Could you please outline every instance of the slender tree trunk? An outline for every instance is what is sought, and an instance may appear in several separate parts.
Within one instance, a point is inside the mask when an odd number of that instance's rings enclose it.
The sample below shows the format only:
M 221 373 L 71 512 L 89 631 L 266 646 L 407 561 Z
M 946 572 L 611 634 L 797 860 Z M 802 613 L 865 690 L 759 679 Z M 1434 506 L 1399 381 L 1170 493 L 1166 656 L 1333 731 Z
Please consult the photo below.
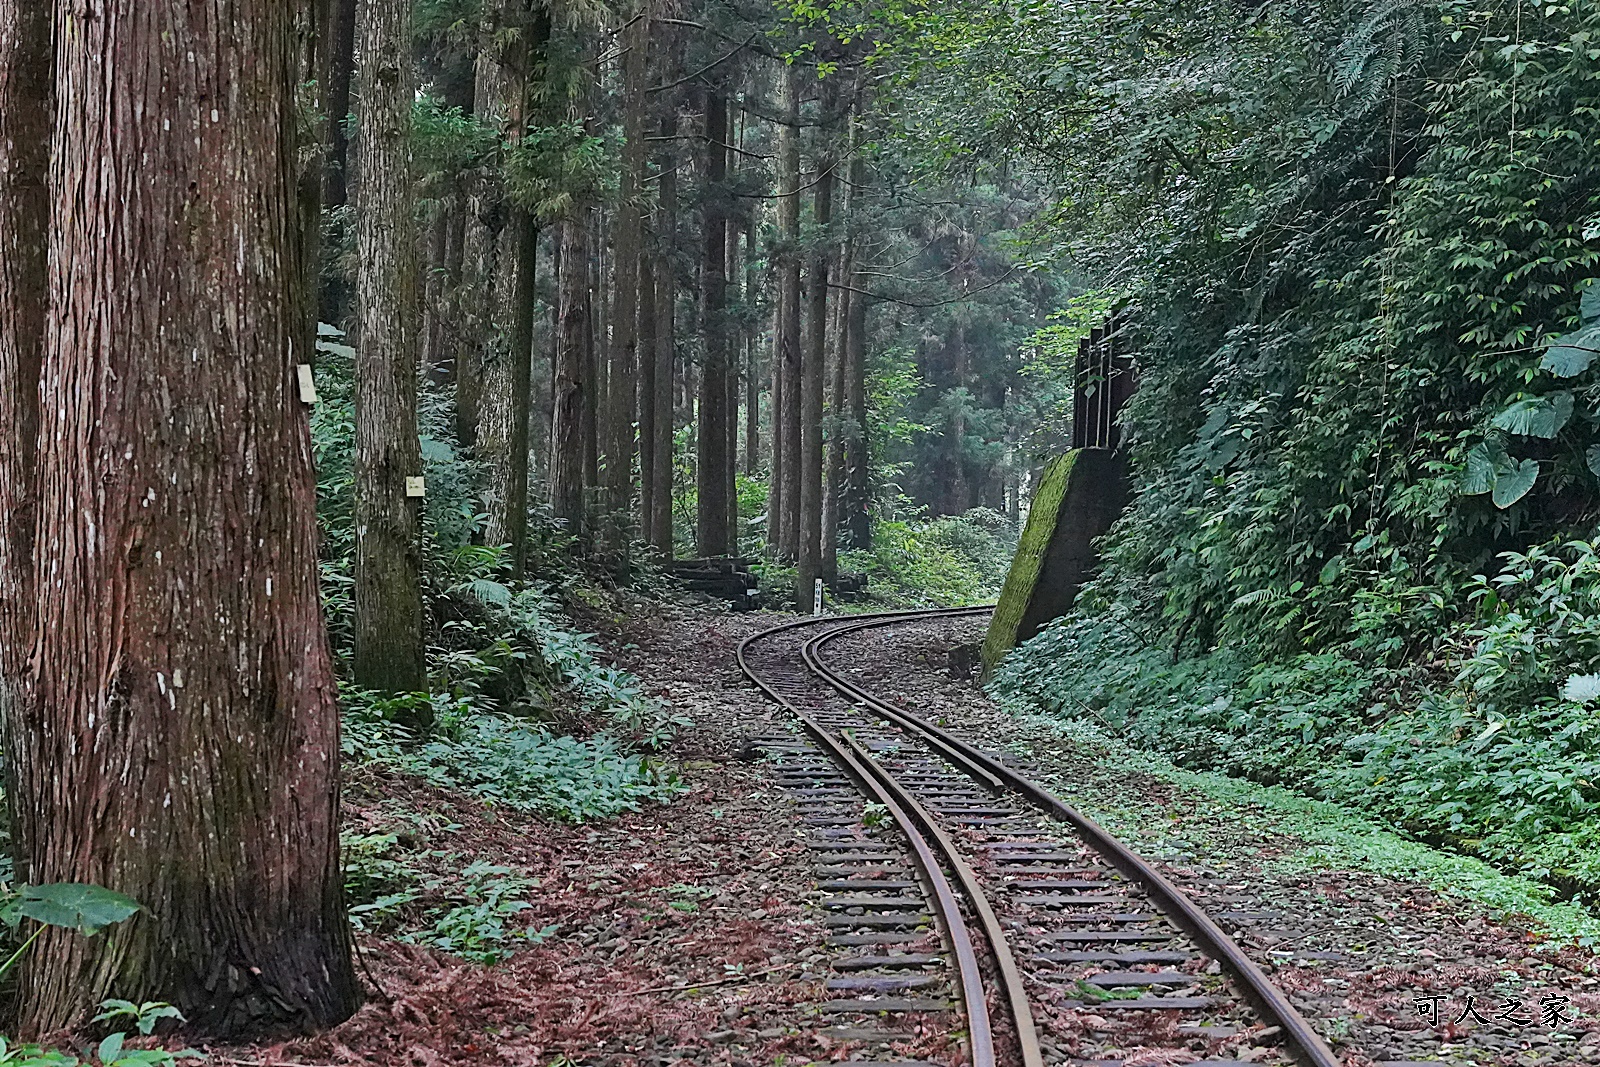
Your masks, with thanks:
M 426 687 L 421 584 L 421 496 L 407 481 L 423 475 L 417 423 L 416 265 L 409 150 L 413 88 L 409 0 L 368 0 L 363 4 L 358 37 L 358 60 L 361 89 L 361 133 L 357 146 L 359 176 L 357 228 L 359 329 L 356 398 L 355 521 L 357 530 L 355 600 L 356 625 L 353 676 L 360 687 L 387 692 L 420 691 Z
M 351 91 L 355 67 L 354 55 L 357 19 L 357 0 L 329 0 L 328 9 L 330 17 L 327 29 L 329 60 L 325 105 L 328 117 L 328 152 L 324 170 L 323 203 L 325 207 L 344 206 L 348 200 L 348 137 L 346 128 L 351 108 Z
M 12 727 L 14 820 L 21 881 L 98 883 L 141 900 L 146 912 L 91 939 L 50 928 L 23 959 L 20 1028 L 31 1035 L 78 1023 L 105 996 L 171 1000 L 201 1034 L 245 1037 L 326 1027 L 348 1016 L 357 1002 L 338 853 L 338 719 L 335 681 L 318 598 L 314 479 L 307 415 L 297 390 L 297 366 L 309 362 L 312 305 L 300 254 L 294 6 L 261 0 L 161 0 L 103 5 L 87 20 L 78 2 L 56 3 L 58 84 L 68 88 L 56 109 L 51 170 L 50 311 L 40 385 L 38 532 L 50 546 L 49 581 L 37 585 L 38 634 L 30 680 L 37 699 Z M 4 124 L 32 118 L 13 109 L 11 73 L 5 74 Z
M 821 537 L 823 473 L 823 397 L 826 374 L 826 352 L 828 313 L 828 277 L 832 249 L 821 243 L 811 257 L 808 285 L 809 309 L 801 388 L 802 425 L 801 434 L 800 538 L 797 571 L 797 599 L 802 607 L 810 603 L 815 581 L 822 574 Z M 819 176 L 815 189 L 814 214 L 819 231 L 830 225 L 835 162 L 825 154 L 818 158 Z
M 606 479 L 606 547 L 614 554 L 625 548 L 627 519 L 631 512 L 638 390 L 639 339 L 638 318 L 643 221 L 640 194 L 647 158 L 645 136 L 647 63 L 652 27 L 647 10 L 633 20 L 623 35 L 627 47 L 622 60 L 623 98 L 621 102 L 624 139 L 614 233 L 615 283 L 609 362 Z
M 738 469 L 739 403 L 741 392 L 739 352 L 743 344 L 744 329 L 735 320 L 729 319 L 729 325 L 725 332 L 727 349 L 725 383 L 727 388 L 726 453 L 725 471 L 730 555 L 738 555 L 739 518 L 737 481 Z M 731 307 L 743 304 L 745 297 L 738 281 L 743 273 L 740 257 L 740 227 L 730 220 L 726 229 L 727 248 L 725 258 L 729 295 L 726 303 Z
M 495 304 L 494 288 L 503 216 L 502 207 L 490 176 L 482 171 L 471 178 L 464 225 L 462 281 L 459 291 L 461 313 L 456 361 L 456 430 L 458 442 L 466 449 L 475 449 L 478 443 L 485 389 L 485 350 L 492 342 L 492 309 Z
M 516 210 L 507 228 L 505 257 L 510 261 L 502 314 L 509 316 L 505 345 L 497 371 L 488 380 L 494 392 L 496 414 L 494 435 L 485 435 L 486 450 L 492 459 L 490 503 L 487 534 L 490 544 L 508 545 L 512 576 L 522 578 L 527 563 L 527 522 L 533 345 L 538 230 L 530 213 Z
M 656 337 L 653 430 L 655 440 L 649 477 L 653 484 L 649 523 L 651 544 L 670 560 L 674 553 L 673 510 L 673 482 L 675 454 L 675 378 L 678 358 L 676 340 L 676 306 L 678 290 L 675 257 L 677 234 L 677 156 L 669 152 L 662 157 L 658 195 L 657 246 L 654 273 L 655 281 Z M 662 123 L 663 134 L 670 137 L 678 129 L 675 117 L 669 115 Z
M 586 373 L 584 354 L 586 335 L 588 241 L 580 210 L 563 223 L 559 278 L 559 321 L 555 349 L 554 386 L 555 400 L 552 423 L 550 506 L 555 517 L 566 522 L 569 531 L 581 537 L 585 532 L 584 500 L 586 463 L 584 427 L 588 405 L 585 394 L 591 386 Z
M 655 255 L 647 250 L 640 258 L 639 299 L 637 311 L 637 338 L 638 364 L 636 408 L 639 422 L 638 429 L 640 484 L 638 523 L 641 540 L 647 548 L 656 548 L 650 518 L 654 505 L 655 486 L 652 474 L 656 444 L 654 403 L 657 367 L 657 328 Z
M 856 291 L 849 294 L 848 315 L 845 335 L 846 393 L 846 485 L 844 489 L 844 524 L 848 530 L 850 547 L 860 550 L 870 550 L 872 538 L 869 504 L 871 492 L 870 442 L 867 427 L 866 358 L 867 297 L 863 294 L 868 279 L 861 273 L 859 256 L 855 270 L 851 277 L 851 286 Z
M 442 389 L 454 390 L 461 347 L 462 293 L 462 276 L 465 250 L 466 198 L 455 192 L 446 199 L 446 233 L 437 324 L 438 335 L 435 345 L 435 362 L 431 370 L 431 380 Z
M 703 557 L 725 556 L 730 552 L 727 518 L 728 341 L 726 315 L 726 210 L 723 203 L 727 158 L 727 101 L 720 91 L 708 89 L 705 99 L 706 184 L 703 231 L 703 260 L 701 284 L 703 306 L 702 325 L 705 352 L 701 377 L 697 446 L 697 554 Z
M 491 333 L 493 343 L 483 351 L 486 361 L 480 410 L 483 421 L 479 452 L 490 464 L 487 537 L 491 544 L 508 546 L 512 575 L 521 578 L 526 565 L 529 443 L 538 226 L 530 211 L 505 201 L 499 210 L 503 221 L 493 286 Z M 515 49 L 497 43 L 479 55 L 478 89 L 480 117 L 499 126 L 502 141 L 514 145 L 522 141 L 531 122 L 530 78 L 546 57 L 553 24 L 547 9 L 532 10 L 525 0 L 501 0 L 490 13 L 491 26 L 518 31 Z
M 601 399 L 605 385 L 596 349 L 596 306 L 595 293 L 598 278 L 604 272 L 595 248 L 597 234 L 603 233 L 599 213 L 592 208 L 585 208 L 580 213 L 585 236 L 582 257 L 573 264 L 579 273 L 583 306 L 580 358 L 585 383 L 582 430 L 582 439 L 585 530 L 589 528 L 589 515 L 594 503 L 592 496 L 599 483 L 598 436 L 602 411 Z
M 846 379 L 843 430 L 845 475 L 841 495 L 842 522 L 851 548 L 864 551 L 871 550 L 872 534 L 869 506 L 871 491 L 871 463 L 867 421 L 866 369 L 868 301 L 866 294 L 868 280 L 862 269 L 876 243 L 872 238 L 855 238 L 852 243 L 852 265 L 847 280 L 843 359 Z M 849 175 L 851 206 L 861 204 L 867 191 L 868 171 L 864 155 L 858 150 L 852 152 Z M 865 88 L 858 82 L 854 122 L 860 125 L 868 100 Z M 859 145 L 860 131 L 852 129 L 852 144 Z
M 781 426 L 780 519 L 777 544 L 779 559 L 792 560 L 798 557 L 800 533 L 802 406 L 801 369 L 801 266 L 799 253 L 800 183 L 799 126 L 799 70 L 791 65 L 784 73 L 783 92 L 784 123 L 778 127 L 778 164 L 779 184 L 778 217 L 780 316 L 778 336 L 779 358 L 783 370 Z
M 26 671 L 34 640 L 33 539 L 38 490 L 39 383 L 50 297 L 47 271 L 51 196 L 48 181 L 53 116 L 52 6 L 33 0 L 0 0 L 0 713 L 15 856 L 28 857 L 31 843 L 19 836 L 30 828 L 19 815 L 26 772 L 18 763 L 23 751 L 13 740 L 23 737 L 29 716 Z
M 445 264 L 448 253 L 450 222 L 450 203 L 442 198 L 434 203 L 428 229 L 423 277 L 422 321 L 421 336 L 423 373 L 430 380 L 438 380 L 441 375 L 442 351 L 444 337 L 443 318 L 446 298 Z
M 758 475 L 761 448 L 760 431 L 760 373 L 756 336 L 757 330 L 753 327 L 744 330 L 745 406 L 745 439 L 744 470 L 747 477 L 754 478 Z M 754 313 L 757 302 L 757 287 L 755 236 L 756 222 L 745 228 L 744 275 L 744 289 L 748 321 L 755 322 Z
M 786 309 L 782 285 L 773 285 L 774 300 L 768 373 L 770 381 L 769 415 L 770 435 L 770 454 L 768 484 L 767 543 L 771 554 L 780 555 L 779 547 L 785 518 L 783 473 L 785 466 L 783 421 L 786 398 L 784 393 L 785 381 L 781 337 Z M 770 272 L 776 276 L 778 270 L 769 267 Z
M 822 578 L 831 583 L 837 579 L 839 538 L 845 464 L 845 447 L 844 436 L 847 419 L 847 371 L 848 328 L 853 294 L 842 288 L 837 295 L 831 319 L 831 336 L 828 343 L 829 358 L 828 431 L 826 446 L 822 519 Z M 853 245 L 847 240 L 839 252 L 839 279 L 849 279 L 853 273 Z

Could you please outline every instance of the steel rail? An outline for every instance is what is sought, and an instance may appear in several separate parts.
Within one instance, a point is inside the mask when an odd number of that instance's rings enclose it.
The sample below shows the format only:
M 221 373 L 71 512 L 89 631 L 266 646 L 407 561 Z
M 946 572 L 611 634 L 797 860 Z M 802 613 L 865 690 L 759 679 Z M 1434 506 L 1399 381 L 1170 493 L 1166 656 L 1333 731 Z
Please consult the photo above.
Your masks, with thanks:
M 939 849 L 976 912 L 997 967 L 1002 991 L 1009 1005 L 1024 1067 L 1043 1067 L 1043 1057 L 1023 978 L 1005 936 L 1004 929 L 989 902 L 975 873 L 961 856 L 954 843 L 919 801 L 852 736 L 846 734 L 845 740 L 878 776 L 884 787 L 894 793 L 903 807 L 915 817 L 925 833 L 937 841 Z M 826 632 L 802 645 L 802 654 L 807 666 L 826 681 L 825 670 L 816 657 L 816 646 L 828 636 Z
M 755 640 L 805 625 L 817 625 L 817 620 L 805 620 L 800 624 L 789 624 L 747 637 L 738 647 L 736 655 L 741 671 L 774 702 L 789 710 L 860 786 L 885 808 L 907 840 L 933 897 L 934 910 L 957 962 L 957 970 L 967 1022 L 973 1067 L 997 1067 L 992 1023 L 971 933 L 968 929 L 957 898 L 929 841 L 919 830 L 915 820 L 901 805 L 901 799 L 872 772 L 877 764 L 868 757 L 866 764 L 832 733 L 773 688 L 752 669 L 747 658 L 748 646 Z M 946 862 L 956 858 L 947 853 Z
M 993 756 L 920 717 L 893 706 L 830 668 L 823 655 L 823 647 L 840 637 L 909 620 L 906 612 L 893 619 L 873 614 L 833 628 L 808 643 L 818 675 L 842 695 L 865 706 L 891 722 L 921 736 L 943 752 L 959 752 L 958 766 L 978 766 L 991 776 L 1053 818 L 1071 825 L 1081 838 L 1127 876 L 1141 883 L 1156 905 L 1193 938 L 1200 950 L 1220 963 L 1239 984 L 1242 994 L 1273 1024 L 1281 1028 L 1294 1055 L 1307 1067 L 1340 1067 L 1340 1061 L 1313 1028 L 1246 953 L 1173 883 L 1103 828 L 1041 785 L 1018 773 Z M 962 613 L 958 609 L 927 613 L 930 618 Z M 990 608 L 973 608 L 964 613 L 977 614 Z

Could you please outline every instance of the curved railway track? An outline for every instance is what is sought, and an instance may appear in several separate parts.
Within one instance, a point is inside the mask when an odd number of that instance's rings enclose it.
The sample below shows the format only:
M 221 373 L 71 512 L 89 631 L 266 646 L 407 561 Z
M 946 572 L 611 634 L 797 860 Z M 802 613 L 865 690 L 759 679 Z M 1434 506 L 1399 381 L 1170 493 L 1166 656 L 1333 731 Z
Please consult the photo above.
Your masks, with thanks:
M 755 741 L 778 761 L 779 782 L 796 798 L 819 858 L 818 883 L 837 955 L 827 988 L 840 996 L 819 1005 L 830 1019 L 880 1020 L 959 1010 L 964 1020 L 966 1054 L 974 1067 L 1213 1063 L 1195 1047 L 1220 1048 L 1241 1028 L 1215 1025 L 1218 1019 L 1265 1023 L 1250 1032 L 1270 1058 L 1255 1061 L 1337 1067 L 1339 1061 L 1284 995 L 1210 917 L 1147 862 L 1001 756 L 988 752 L 862 686 L 831 664 L 826 650 L 846 637 L 897 625 L 981 614 L 989 607 L 799 620 L 750 636 L 738 648 L 739 667 L 767 696 L 793 714 L 804 735 L 773 735 Z M 835 1027 L 836 1038 L 886 1046 L 910 1032 L 846 1025 Z M 1118 1047 L 1139 1049 L 1125 1061 L 1084 1055 L 1096 1034 L 1114 1033 Z M 953 989 L 950 1001 L 926 994 Z

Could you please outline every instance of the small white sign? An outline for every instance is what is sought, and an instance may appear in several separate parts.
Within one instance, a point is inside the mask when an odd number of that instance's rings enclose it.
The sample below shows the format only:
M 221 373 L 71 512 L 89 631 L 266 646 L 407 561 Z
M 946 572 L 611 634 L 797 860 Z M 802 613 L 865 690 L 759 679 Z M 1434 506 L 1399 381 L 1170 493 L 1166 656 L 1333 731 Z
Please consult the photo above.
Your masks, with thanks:
M 821 617 L 823 613 L 823 606 L 824 584 L 823 579 L 817 578 L 814 585 L 814 608 L 813 613 L 814 617 Z
M 308 364 L 300 364 L 297 369 L 300 398 L 305 404 L 315 404 L 318 399 L 314 379 L 312 366 Z
M 411 498 L 421 498 L 425 497 L 425 478 L 421 476 L 412 477 L 411 475 L 405 478 L 406 497 Z

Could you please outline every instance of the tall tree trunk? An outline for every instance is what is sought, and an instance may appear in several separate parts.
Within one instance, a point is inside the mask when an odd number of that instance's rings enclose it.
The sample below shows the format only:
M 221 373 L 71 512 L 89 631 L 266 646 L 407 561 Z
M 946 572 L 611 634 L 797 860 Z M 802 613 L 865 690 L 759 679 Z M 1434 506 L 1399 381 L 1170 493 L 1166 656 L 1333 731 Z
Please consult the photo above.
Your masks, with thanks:
M 638 374 L 636 379 L 640 484 L 638 523 L 640 539 L 647 548 L 656 548 L 650 522 L 654 501 L 655 486 L 651 476 L 656 445 L 655 432 L 655 408 L 657 329 L 655 255 L 645 250 L 640 258 L 639 297 L 637 312 L 637 328 Z
M 742 360 L 738 357 L 743 344 L 744 330 L 737 320 L 729 318 L 729 325 L 725 331 L 727 400 L 725 481 L 727 501 L 730 555 L 738 555 L 739 518 L 737 478 L 738 472 L 739 403 L 742 390 L 739 371 Z M 736 222 L 730 221 L 726 228 L 727 247 L 725 260 L 729 294 L 726 303 L 731 306 L 742 305 L 746 296 L 739 284 L 743 271 L 740 259 L 740 229 Z
M 47 271 L 51 196 L 48 182 L 53 117 L 52 7 L 36 0 L 0 0 L 0 443 L 0 640 L 0 726 L 4 731 L 3 752 L 7 762 L 6 798 L 12 811 L 13 849 L 19 858 L 29 855 L 29 842 L 17 836 L 28 828 L 18 817 L 25 771 L 18 763 L 23 751 L 11 740 L 22 735 L 19 724 L 27 722 L 26 670 L 35 635 L 32 573 L 37 484 L 40 367 L 44 352 L 49 295 Z
M 795 560 L 799 551 L 801 476 L 802 401 L 801 374 L 801 266 L 799 252 L 800 187 L 801 183 L 799 144 L 799 68 L 792 66 L 785 70 L 782 89 L 784 119 L 778 130 L 778 220 L 780 320 L 778 324 L 778 358 L 782 365 L 781 451 L 782 466 L 779 477 L 781 510 L 777 541 L 779 559 Z
M 632 511 L 632 491 L 638 393 L 638 317 L 643 221 L 640 194 L 647 158 L 645 136 L 647 63 L 652 25 L 647 9 L 631 21 L 624 34 L 622 120 L 624 139 L 613 241 L 615 284 L 609 362 L 606 476 L 606 549 L 615 554 L 625 547 L 625 526 Z
M 147 911 L 93 939 L 50 928 L 23 960 L 20 1028 L 34 1034 L 77 1023 L 105 995 L 173 1001 L 200 1033 L 237 1037 L 323 1028 L 347 1017 L 357 1003 L 338 852 L 338 719 L 335 681 L 318 598 L 314 476 L 307 416 L 296 389 L 297 365 L 309 362 L 312 304 L 300 255 L 294 6 L 265 0 L 149 0 L 100 6 L 97 18 L 81 19 L 81 4 L 59 0 L 53 16 L 73 29 L 57 43 L 58 84 L 68 87 L 56 109 L 52 164 L 51 307 L 40 387 L 38 532 L 51 547 L 48 582 L 38 585 L 32 711 L 11 725 L 19 881 L 97 883 L 135 897 Z M 8 73 L 5 125 L 27 116 L 13 111 Z
M 538 228 L 530 211 L 505 201 L 500 209 L 504 224 L 496 259 L 492 302 L 491 345 L 486 348 L 481 407 L 483 424 L 478 453 L 490 463 L 487 536 L 491 544 L 508 546 L 512 575 L 521 578 L 526 564 L 529 437 Z M 479 59 L 480 117 L 497 125 L 504 143 L 521 143 L 531 122 L 530 80 L 545 61 L 553 25 L 547 8 L 532 9 L 526 0 L 501 0 L 490 14 L 497 29 L 518 31 L 515 50 L 500 43 L 484 50 Z
M 409 0 L 365 0 L 358 33 L 358 63 L 361 91 L 361 131 L 356 148 L 358 161 L 357 222 L 359 328 L 356 395 L 355 521 L 357 532 L 354 600 L 356 619 L 353 677 L 360 687 L 387 692 L 420 691 L 426 687 L 421 584 L 421 496 L 407 482 L 422 475 L 417 416 L 416 266 L 410 166 L 410 126 L 413 95 Z
M 703 233 L 702 290 L 704 357 L 700 379 L 697 448 L 697 553 L 704 558 L 730 554 L 727 514 L 728 341 L 726 315 L 726 209 L 723 201 L 727 159 L 727 99 L 720 91 L 711 88 L 705 95 L 705 132 L 706 170 Z
M 505 235 L 508 248 L 502 253 L 509 261 L 502 314 L 508 317 L 504 347 L 497 368 L 486 380 L 494 399 L 494 434 L 485 434 L 485 450 L 492 462 L 487 537 L 492 545 L 508 545 L 512 576 L 522 578 L 527 563 L 527 523 L 534 315 L 536 310 L 535 283 L 539 232 L 530 213 L 515 209 Z
M 866 291 L 868 282 L 863 265 L 877 245 L 873 239 L 854 238 L 852 242 L 852 267 L 847 282 L 843 359 L 846 377 L 843 430 L 845 475 L 841 495 L 842 524 L 847 532 L 849 548 L 870 551 L 872 538 L 870 511 L 871 479 L 870 443 L 867 427 L 866 367 L 868 302 Z M 851 206 L 863 203 L 869 178 L 866 159 L 859 149 L 860 130 L 852 130 L 854 149 L 849 170 Z M 865 88 L 858 82 L 854 122 L 860 126 L 868 99 Z
M 586 338 L 588 241 L 581 211 L 576 211 L 562 225 L 559 280 L 558 325 L 555 348 L 554 387 L 555 400 L 552 421 L 550 501 L 554 517 L 565 521 L 570 532 L 581 537 L 585 534 L 584 496 L 586 481 L 585 445 L 586 393 L 591 387 L 585 368 L 584 351 Z
M 605 386 L 601 365 L 597 359 L 596 338 L 597 331 L 595 290 L 603 270 L 596 250 L 597 236 L 604 232 L 598 212 L 592 208 L 584 208 L 579 213 L 584 229 L 583 256 L 572 264 L 582 278 L 581 289 L 583 306 L 580 357 L 585 388 L 583 395 L 582 448 L 584 471 L 584 503 L 586 532 L 594 502 L 593 493 L 599 484 L 598 435 L 602 411 L 601 400 Z
M 828 277 L 832 251 L 826 243 L 820 243 L 811 258 L 808 283 L 809 309 L 801 388 L 802 421 L 800 455 L 800 537 L 797 570 L 797 599 L 802 607 L 811 603 L 815 580 L 822 575 L 821 540 L 823 473 L 823 398 L 826 369 L 826 352 L 828 313 Z M 818 159 L 819 174 L 814 195 L 814 222 L 821 232 L 830 225 L 835 162 L 824 152 Z
M 757 330 L 752 326 L 744 331 L 745 407 L 745 441 L 744 470 L 747 477 L 754 478 L 758 475 L 761 448 L 760 431 L 760 372 L 756 338 Z M 758 289 L 755 264 L 756 260 L 755 233 L 757 222 L 753 220 L 745 229 L 744 264 L 744 286 L 747 320 L 754 324 Z
M 845 333 L 846 401 L 845 451 L 846 477 L 843 499 L 844 524 L 848 531 L 850 548 L 870 551 L 872 539 L 870 511 L 871 479 L 870 442 L 867 425 L 866 360 L 866 338 L 868 299 L 863 291 L 868 281 L 861 268 L 862 257 L 857 257 L 855 270 L 852 274 Z M 865 165 L 860 163 L 860 180 L 865 181 Z M 852 163 L 853 182 L 858 164 Z
M 786 398 L 781 336 L 786 309 L 783 288 L 779 283 L 771 286 L 774 296 L 768 374 L 770 382 L 769 404 L 770 446 L 768 485 L 767 544 L 770 553 L 780 555 L 781 532 L 785 521 L 783 472 L 785 467 L 783 420 Z M 782 268 L 769 265 L 769 273 L 776 278 Z
M 347 123 L 351 107 L 351 92 L 355 66 L 355 47 L 357 16 L 357 0 L 329 0 L 327 7 L 329 16 L 327 28 L 328 78 L 324 102 L 328 117 L 328 152 L 324 167 L 323 203 L 326 208 L 344 206 L 348 200 L 348 145 Z
M 837 579 L 839 537 L 845 465 L 845 447 L 844 436 L 847 419 L 847 368 L 848 330 L 853 294 L 841 287 L 836 298 L 830 326 L 829 352 L 828 431 L 826 445 L 822 518 L 822 578 L 831 583 Z M 853 273 L 853 244 L 847 240 L 839 251 L 839 279 L 849 279 Z
M 653 482 L 651 511 L 649 515 L 650 543 L 669 560 L 674 553 L 673 508 L 673 482 L 675 455 L 675 379 L 678 358 L 676 340 L 676 305 L 678 290 L 675 251 L 677 236 L 677 155 L 670 151 L 662 156 L 657 205 L 655 279 L 656 338 L 653 430 L 655 441 L 649 478 Z M 662 123 L 662 133 L 669 137 L 677 132 L 677 119 L 670 114 Z

